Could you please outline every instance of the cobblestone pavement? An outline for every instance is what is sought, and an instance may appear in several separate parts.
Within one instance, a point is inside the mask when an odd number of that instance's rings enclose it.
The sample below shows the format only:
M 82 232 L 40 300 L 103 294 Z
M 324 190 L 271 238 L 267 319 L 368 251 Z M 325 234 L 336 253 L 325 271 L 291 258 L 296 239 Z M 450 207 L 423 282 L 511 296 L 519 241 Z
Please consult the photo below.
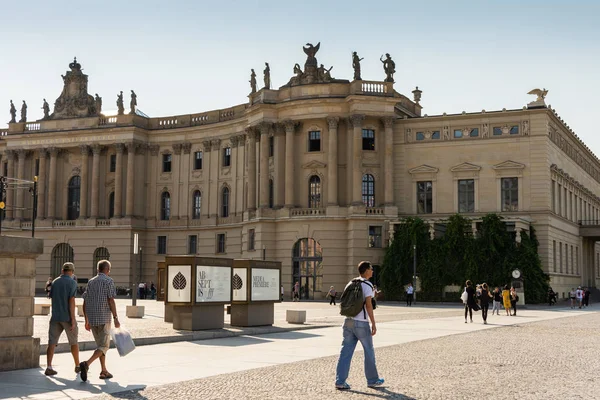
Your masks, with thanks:
M 121 322 L 130 332 L 133 338 L 151 338 L 186 335 L 191 331 L 174 330 L 172 324 L 164 322 L 164 303 L 153 300 L 138 300 L 137 304 L 145 307 L 145 316 L 141 319 L 125 317 L 125 310 L 127 305 L 131 305 L 131 299 L 116 299 L 118 313 Z M 282 328 L 295 328 L 299 326 L 288 324 L 285 320 L 285 314 L 287 309 L 296 309 L 307 310 L 307 324 L 321 327 L 326 326 L 339 325 L 343 318 L 339 314 L 339 307 L 330 306 L 327 302 L 287 302 L 275 304 L 275 321 L 274 326 Z M 406 307 L 396 302 L 389 302 L 378 307 L 378 321 L 382 322 L 412 319 L 420 319 L 459 315 L 462 309 L 456 305 L 429 305 Z M 48 328 L 50 316 L 34 316 L 34 337 L 40 338 L 42 346 L 48 343 Z M 92 334 L 84 329 L 84 317 L 77 317 L 79 328 L 79 342 L 93 341 Z M 241 331 L 241 328 L 229 326 L 229 315 L 225 314 L 225 329 L 234 332 Z M 37 297 L 36 303 L 50 304 L 50 299 Z M 67 343 L 68 338 L 64 334 L 59 338 L 59 343 Z M 76 304 L 83 304 L 83 299 L 77 297 Z
M 372 398 L 393 399 L 488 399 L 496 397 L 522 399 L 583 399 L 596 398 L 600 392 L 600 379 L 597 375 L 600 360 L 597 356 L 600 340 L 597 329 L 600 324 L 600 314 L 596 312 L 583 315 L 449 336 L 376 349 L 379 372 L 386 380 L 386 387 L 378 389 L 367 389 L 362 370 L 362 352 L 355 355 L 348 382 L 354 387 L 350 392 L 337 392 L 333 387 L 337 357 L 329 357 L 245 371 L 144 389 L 101 396 L 93 399 L 249 399 L 293 399 L 297 398 L 316 399 Z

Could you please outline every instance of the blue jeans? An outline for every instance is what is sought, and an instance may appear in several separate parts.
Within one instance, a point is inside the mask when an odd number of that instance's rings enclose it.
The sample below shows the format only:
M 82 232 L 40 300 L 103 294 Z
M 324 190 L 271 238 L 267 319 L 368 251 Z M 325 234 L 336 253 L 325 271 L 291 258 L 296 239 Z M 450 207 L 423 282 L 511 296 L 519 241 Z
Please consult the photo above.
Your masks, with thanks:
M 374 347 L 369 323 L 365 321 L 356 321 L 351 318 L 347 318 L 344 323 L 343 328 L 343 340 L 336 371 L 336 385 L 340 385 L 345 382 L 349 374 L 350 366 L 354 351 L 358 341 L 360 341 L 364 350 L 364 360 L 365 376 L 367 380 L 367 384 L 374 384 L 379 378 L 378 372 L 376 367 Z

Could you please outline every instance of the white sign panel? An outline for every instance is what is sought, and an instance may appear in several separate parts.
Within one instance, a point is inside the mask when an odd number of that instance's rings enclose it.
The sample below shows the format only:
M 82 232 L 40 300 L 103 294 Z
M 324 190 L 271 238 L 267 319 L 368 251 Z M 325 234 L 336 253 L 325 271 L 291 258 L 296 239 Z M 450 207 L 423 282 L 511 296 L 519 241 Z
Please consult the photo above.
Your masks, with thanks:
M 197 265 L 196 274 L 197 281 L 196 284 L 196 302 L 231 302 L 231 267 L 207 266 Z
M 280 272 L 278 269 L 270 269 L 252 268 L 251 277 L 251 301 L 267 301 L 269 300 L 276 301 L 280 300 L 280 280 L 279 282 Z
M 185 302 L 187 303 L 191 301 L 191 291 L 190 287 L 193 283 L 191 279 L 191 265 L 168 265 L 168 272 L 167 282 L 168 286 L 168 296 L 167 300 L 169 303 L 174 302 Z
M 234 268 L 233 271 L 232 287 L 233 289 L 233 301 L 247 301 L 247 268 Z

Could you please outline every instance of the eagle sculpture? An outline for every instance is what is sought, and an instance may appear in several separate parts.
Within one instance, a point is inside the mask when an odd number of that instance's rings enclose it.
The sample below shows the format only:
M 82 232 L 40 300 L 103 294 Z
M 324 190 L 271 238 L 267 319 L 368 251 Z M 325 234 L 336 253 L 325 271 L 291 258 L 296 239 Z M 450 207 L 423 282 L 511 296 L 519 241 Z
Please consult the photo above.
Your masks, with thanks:
M 544 102 L 544 100 L 548 92 L 549 91 L 544 88 L 543 90 L 539 89 L 534 89 L 529 92 L 527 93 L 529 94 L 538 96 L 537 97 L 536 102 Z

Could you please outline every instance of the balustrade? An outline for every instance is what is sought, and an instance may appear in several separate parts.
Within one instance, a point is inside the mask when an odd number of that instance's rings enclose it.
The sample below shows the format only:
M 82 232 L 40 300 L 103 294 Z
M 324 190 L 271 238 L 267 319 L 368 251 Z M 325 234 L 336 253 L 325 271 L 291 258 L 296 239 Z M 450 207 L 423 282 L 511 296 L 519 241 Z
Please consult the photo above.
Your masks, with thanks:
M 76 226 L 76 221 L 74 220 L 59 220 L 57 221 L 53 221 L 53 227 L 72 227 Z
M 384 215 L 384 208 L 380 207 L 369 207 L 365 209 L 365 214 L 368 215 Z
M 39 131 L 41 128 L 41 124 L 36 122 L 31 122 L 33 123 L 26 123 L 25 126 L 25 131 Z
M 101 117 L 99 121 L 99 125 L 101 126 L 108 125 L 115 125 L 117 122 L 117 118 L 116 116 L 113 116 L 109 117 Z
M 96 222 L 96 226 L 110 226 L 111 224 L 111 220 L 109 219 L 97 219 Z
M 294 209 L 290 209 L 290 217 L 307 216 L 322 216 L 326 215 L 326 210 L 323 208 L 292 208 Z

